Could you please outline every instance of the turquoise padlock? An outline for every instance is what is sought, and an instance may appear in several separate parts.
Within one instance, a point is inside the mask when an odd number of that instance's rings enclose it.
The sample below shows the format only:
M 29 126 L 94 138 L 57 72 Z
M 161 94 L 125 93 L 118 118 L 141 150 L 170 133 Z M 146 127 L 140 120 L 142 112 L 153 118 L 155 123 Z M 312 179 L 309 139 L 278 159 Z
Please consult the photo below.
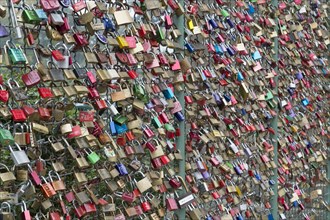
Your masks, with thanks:
M 170 99 L 174 97 L 174 94 L 171 88 L 167 87 L 166 89 L 162 91 L 163 94 L 166 99 Z
M 255 52 L 253 52 L 252 57 L 254 60 L 257 60 L 262 58 L 260 53 L 258 49 L 257 48 Z
M 238 72 L 237 75 L 237 80 L 241 82 L 242 81 L 244 80 L 244 77 L 241 72 Z
M 309 100 L 306 98 L 305 98 L 301 100 L 303 106 L 307 106 L 309 104 Z

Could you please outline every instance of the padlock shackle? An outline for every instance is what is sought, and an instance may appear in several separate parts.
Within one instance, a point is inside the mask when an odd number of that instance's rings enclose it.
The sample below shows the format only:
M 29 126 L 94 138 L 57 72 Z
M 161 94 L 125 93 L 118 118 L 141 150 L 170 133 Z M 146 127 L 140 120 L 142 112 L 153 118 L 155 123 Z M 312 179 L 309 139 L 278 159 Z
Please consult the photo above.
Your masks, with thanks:
M 4 165 L 6 164 L 0 163 L 0 167 L 4 167 L 9 173 L 10 171 L 9 169 L 8 166 Z
M 53 181 L 54 183 L 53 177 L 52 179 L 53 175 L 51 174 L 55 174 L 55 176 L 59 179 L 57 180 L 61 180 L 61 178 L 59 174 L 55 171 L 54 170 L 50 170 L 52 171 L 49 171 L 48 175 L 52 183 Z

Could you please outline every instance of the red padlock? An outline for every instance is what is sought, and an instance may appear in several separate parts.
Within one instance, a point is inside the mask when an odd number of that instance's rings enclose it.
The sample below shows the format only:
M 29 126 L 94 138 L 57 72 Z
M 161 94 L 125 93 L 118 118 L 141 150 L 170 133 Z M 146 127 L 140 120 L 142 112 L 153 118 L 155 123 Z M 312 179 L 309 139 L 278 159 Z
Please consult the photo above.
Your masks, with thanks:
M 173 211 L 178 209 L 177 201 L 173 198 L 167 197 L 165 201 L 166 205 L 166 207 L 169 211 Z
M 36 85 L 40 82 L 41 79 L 37 71 L 38 70 L 32 70 L 31 68 L 31 71 L 27 73 L 22 75 L 22 80 L 27 87 L 32 87 Z
M 141 205 L 141 209 L 142 207 L 143 212 L 147 212 L 151 210 L 152 208 L 150 202 L 143 197 L 140 198 Z
M 38 111 L 40 119 L 43 120 L 49 120 L 51 116 L 51 114 L 49 110 L 49 109 L 41 107 L 38 107 Z
M 74 211 L 75 215 L 80 219 L 85 215 L 86 215 L 86 210 L 85 210 L 83 205 L 80 206 L 76 201 L 77 200 L 73 200 L 72 205 L 73 203 Z
M 91 214 L 96 212 L 97 210 L 96 206 L 91 200 L 90 202 L 84 203 L 83 206 L 86 212 L 86 214 Z
M 29 175 L 33 184 L 38 186 L 39 185 L 41 184 L 41 180 L 37 172 L 36 171 L 32 169 L 30 165 L 28 165 Z
M 148 139 L 154 137 L 155 134 L 154 133 L 147 125 L 143 125 L 143 127 L 142 128 L 144 133 Z
M 167 155 L 163 155 L 159 157 L 161 161 L 161 162 L 163 165 L 167 165 L 170 161 L 170 160 Z
M 27 119 L 25 114 L 23 110 L 21 109 L 12 109 L 11 112 L 13 121 L 16 122 L 23 122 L 27 120 L 25 119 Z
M 153 152 L 157 150 L 157 148 L 154 144 L 153 145 L 151 141 L 147 141 L 149 142 L 146 142 L 145 147 L 146 147 L 151 151 L 149 152 Z
M 162 167 L 162 163 L 160 159 L 161 158 L 155 158 L 151 160 L 151 163 L 154 169 L 160 169 L 158 168 Z
M 172 188 L 177 189 L 180 187 L 181 187 L 181 182 L 176 178 L 172 178 L 168 180 L 169 184 Z

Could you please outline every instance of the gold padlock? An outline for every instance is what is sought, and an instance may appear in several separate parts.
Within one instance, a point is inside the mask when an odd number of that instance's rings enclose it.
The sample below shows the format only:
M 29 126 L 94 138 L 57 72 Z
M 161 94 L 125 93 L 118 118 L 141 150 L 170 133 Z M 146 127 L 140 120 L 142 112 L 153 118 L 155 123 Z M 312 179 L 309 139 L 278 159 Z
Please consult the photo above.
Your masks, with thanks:
M 117 36 L 116 39 L 120 48 L 121 49 L 125 49 L 129 47 L 128 43 L 125 38 L 126 37 L 121 36 Z

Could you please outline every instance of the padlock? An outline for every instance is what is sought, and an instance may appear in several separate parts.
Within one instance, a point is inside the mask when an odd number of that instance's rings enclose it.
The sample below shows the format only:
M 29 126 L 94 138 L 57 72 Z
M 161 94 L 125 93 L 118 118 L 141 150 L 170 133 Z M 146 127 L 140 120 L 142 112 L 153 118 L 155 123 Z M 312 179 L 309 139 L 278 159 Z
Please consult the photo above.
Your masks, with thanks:
M 90 150 L 92 149 L 86 148 L 89 150 L 84 149 L 85 153 L 87 154 L 87 158 L 90 163 L 94 165 L 95 164 L 100 160 L 100 156 L 94 151 Z
M 25 64 L 27 61 L 26 57 L 20 46 L 15 46 L 13 42 L 8 40 L 6 43 L 6 47 L 8 48 L 8 54 L 10 58 L 10 60 L 14 65 L 19 64 Z
M 28 210 L 25 202 L 23 201 L 22 200 L 21 211 L 21 216 L 22 220 L 32 220 L 32 217 L 29 210 Z
M 57 194 L 52 185 L 50 184 L 52 183 L 47 182 L 47 180 L 43 177 L 41 177 L 43 181 L 40 185 L 41 186 L 41 190 L 43 194 L 44 197 L 47 198 L 53 197 L 53 196 Z
M 25 23 L 39 25 L 39 24 L 41 21 L 40 17 L 39 16 L 36 11 L 32 9 L 27 5 L 25 5 L 22 13 L 22 17 Z
M 17 143 L 16 143 L 13 145 L 8 145 L 9 149 L 11 153 L 10 152 L 11 157 L 13 160 L 15 165 L 17 166 L 24 165 L 30 163 L 30 160 L 24 150 L 23 151 Z M 11 146 L 15 146 L 17 149 L 18 150 L 13 149 L 13 147 Z

